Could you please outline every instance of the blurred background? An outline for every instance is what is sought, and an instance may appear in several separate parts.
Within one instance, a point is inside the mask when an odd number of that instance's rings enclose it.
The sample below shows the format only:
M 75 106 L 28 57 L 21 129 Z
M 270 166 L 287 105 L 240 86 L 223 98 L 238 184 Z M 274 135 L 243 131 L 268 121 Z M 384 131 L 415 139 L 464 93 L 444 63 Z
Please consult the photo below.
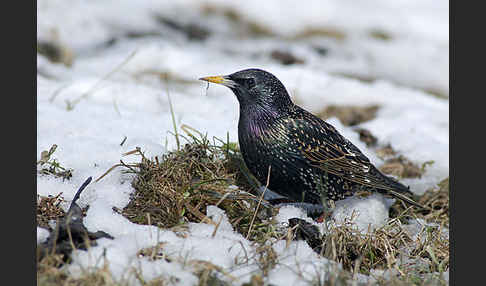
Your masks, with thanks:
M 287 66 L 352 78 L 367 82 L 378 80 L 386 80 L 402 86 L 412 87 L 442 98 L 448 98 L 448 55 L 449 49 L 448 2 L 427 0 L 388 1 L 384 0 L 364 1 L 339 0 L 295 2 L 291 1 L 223 1 L 219 0 L 201 1 L 194 0 L 176 1 L 53 1 L 38 1 L 37 23 L 38 52 L 51 61 L 60 62 L 73 69 L 93 64 L 88 60 L 100 57 L 107 62 L 111 57 L 114 64 L 118 55 L 127 55 L 134 49 L 148 57 L 145 68 L 161 73 L 167 73 L 178 79 L 193 80 L 202 74 L 218 72 L 228 73 L 251 65 L 271 69 L 275 66 Z M 42 60 L 38 69 L 42 70 Z M 148 73 L 140 77 L 150 77 Z

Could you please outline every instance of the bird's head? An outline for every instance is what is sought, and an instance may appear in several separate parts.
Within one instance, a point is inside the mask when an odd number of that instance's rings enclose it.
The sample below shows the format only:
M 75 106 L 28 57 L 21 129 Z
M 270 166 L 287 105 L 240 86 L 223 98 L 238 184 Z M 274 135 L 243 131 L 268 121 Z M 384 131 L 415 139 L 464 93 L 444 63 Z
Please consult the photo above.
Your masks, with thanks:
M 240 104 L 241 108 L 262 108 L 269 111 L 274 111 L 280 113 L 289 109 L 293 104 L 284 86 L 277 77 L 270 73 L 259 69 L 245 69 L 229 75 L 217 76 L 212 76 L 200 78 L 200 80 L 220 84 L 230 88 L 236 96 Z

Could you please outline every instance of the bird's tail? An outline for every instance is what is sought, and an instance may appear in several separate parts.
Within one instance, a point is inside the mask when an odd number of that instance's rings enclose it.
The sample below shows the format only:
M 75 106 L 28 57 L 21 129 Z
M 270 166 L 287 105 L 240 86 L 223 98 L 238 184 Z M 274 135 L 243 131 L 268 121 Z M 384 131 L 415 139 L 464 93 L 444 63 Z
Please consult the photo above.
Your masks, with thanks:
M 422 209 L 428 209 L 428 208 L 420 204 L 411 198 L 403 194 L 393 190 L 387 190 L 387 193 L 405 202 L 418 207 Z
M 407 203 L 418 207 L 422 209 L 429 209 L 429 208 L 422 205 L 415 201 L 413 198 L 416 195 L 410 191 L 409 187 L 407 187 L 401 183 L 392 178 L 385 176 L 388 180 L 390 186 L 394 189 L 390 189 L 386 190 L 386 193 Z

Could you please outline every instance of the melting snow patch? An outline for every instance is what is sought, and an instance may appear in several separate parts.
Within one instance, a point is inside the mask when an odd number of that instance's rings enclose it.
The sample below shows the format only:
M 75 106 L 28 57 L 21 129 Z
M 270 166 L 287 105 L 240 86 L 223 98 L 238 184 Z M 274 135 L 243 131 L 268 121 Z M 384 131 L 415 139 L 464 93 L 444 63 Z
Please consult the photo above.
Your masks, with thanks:
M 338 225 L 349 221 L 353 222 L 358 229 L 362 232 L 367 232 L 369 228 L 371 231 L 382 226 L 386 223 L 389 217 L 389 209 L 393 203 L 394 199 L 386 199 L 380 194 L 373 194 L 365 198 L 355 197 L 351 197 L 343 200 L 337 201 L 332 217 Z

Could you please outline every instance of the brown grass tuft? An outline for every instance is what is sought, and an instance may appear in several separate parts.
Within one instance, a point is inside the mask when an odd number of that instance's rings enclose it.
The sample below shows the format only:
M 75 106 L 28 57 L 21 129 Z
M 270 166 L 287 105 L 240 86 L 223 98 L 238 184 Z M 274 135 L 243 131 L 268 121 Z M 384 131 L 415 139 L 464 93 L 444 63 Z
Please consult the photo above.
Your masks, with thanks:
M 206 216 L 206 206 L 211 205 L 216 205 L 220 208 L 224 209 L 233 227 L 243 235 L 247 235 L 258 201 L 258 197 L 250 194 L 258 184 L 248 172 L 239 152 L 233 143 L 226 142 L 221 146 L 210 144 L 209 140 L 204 136 L 197 138 L 191 135 L 189 142 L 178 150 L 167 153 L 160 158 L 148 159 L 140 152 L 141 162 L 132 166 L 123 165 L 129 168 L 128 172 L 133 172 L 137 175 L 132 184 L 136 190 L 127 206 L 122 210 L 116 210 L 133 222 L 139 224 L 150 224 L 165 228 L 170 228 L 188 222 L 204 222 L 213 224 L 217 223 Z M 265 220 L 270 216 L 272 210 L 261 204 L 249 237 L 251 241 L 264 237 L 269 230 L 268 226 L 273 222 Z M 237 186 L 231 189 L 230 185 Z
M 324 239 L 323 255 L 332 260 L 342 263 L 344 269 L 351 272 L 357 271 L 368 276 L 376 269 L 387 270 L 397 270 L 402 278 L 413 275 L 423 280 L 429 275 L 436 272 L 441 273 L 449 269 L 449 240 L 444 237 L 443 227 L 426 225 L 421 228 L 415 236 L 399 219 L 392 219 L 384 226 L 367 233 L 360 233 L 350 221 L 342 225 L 332 227 L 330 232 Z
M 56 220 L 60 218 L 65 216 L 65 211 L 59 205 L 64 202 L 64 200 L 60 192 L 58 195 L 54 196 L 49 195 L 48 197 L 37 195 L 37 213 L 36 218 L 38 226 L 43 228 L 50 229 L 48 222 L 52 220 Z
M 359 261 L 359 271 L 364 274 L 369 275 L 371 269 L 384 269 L 391 268 L 395 265 L 401 247 L 413 240 L 401 229 L 399 220 L 391 220 L 388 224 L 369 233 L 364 234 L 357 230 L 350 221 L 342 225 L 336 226 L 331 229 L 330 234 L 326 236 L 324 243 L 323 255 L 332 260 L 342 263 L 344 268 L 351 271 L 355 268 L 355 264 Z

